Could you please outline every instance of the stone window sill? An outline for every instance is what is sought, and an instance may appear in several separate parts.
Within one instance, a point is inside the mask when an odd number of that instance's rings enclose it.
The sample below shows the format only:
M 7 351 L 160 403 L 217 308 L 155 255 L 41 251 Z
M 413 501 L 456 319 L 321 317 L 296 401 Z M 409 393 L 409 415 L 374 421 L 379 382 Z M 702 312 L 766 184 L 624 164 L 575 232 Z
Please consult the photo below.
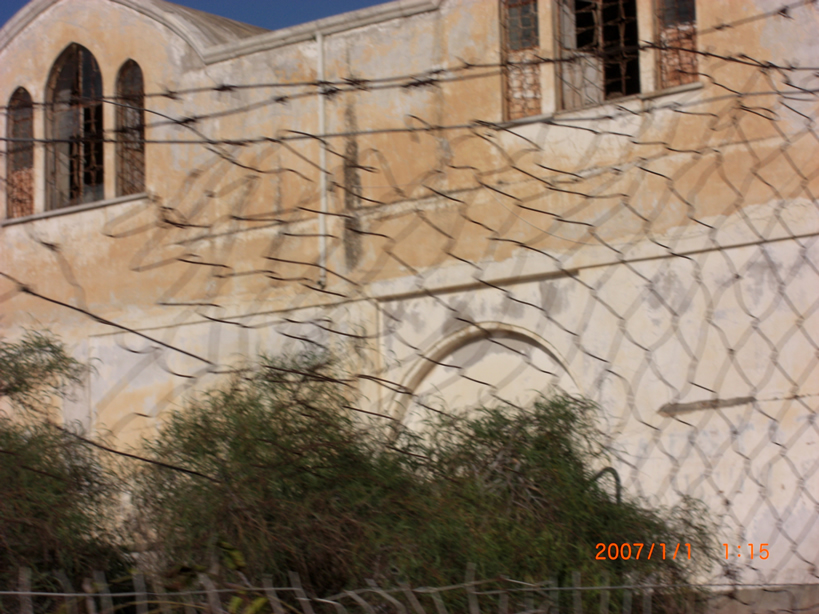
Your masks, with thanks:
M 124 196 L 111 199 L 96 201 L 88 203 L 41 212 L 22 217 L 0 220 L 0 227 L 2 227 L 25 223 L 37 220 L 61 216 L 110 206 L 143 199 L 148 197 L 147 193 L 142 193 Z
M 648 92 L 623 97 L 605 101 L 595 105 L 571 109 L 563 109 L 550 114 L 535 115 L 503 122 L 501 126 L 507 128 L 533 123 L 548 122 L 555 119 L 563 119 L 574 114 L 584 113 L 594 109 L 599 109 L 609 106 L 618 106 L 635 102 L 640 102 L 673 95 L 703 89 L 704 83 L 700 81 Z

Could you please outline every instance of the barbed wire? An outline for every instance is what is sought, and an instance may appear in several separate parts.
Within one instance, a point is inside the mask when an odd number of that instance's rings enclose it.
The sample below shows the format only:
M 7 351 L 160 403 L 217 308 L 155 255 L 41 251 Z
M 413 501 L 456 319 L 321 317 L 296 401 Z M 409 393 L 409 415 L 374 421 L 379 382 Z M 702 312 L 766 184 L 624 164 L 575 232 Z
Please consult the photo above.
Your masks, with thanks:
M 818 68 L 675 46 L 641 43 L 637 50 L 680 51 L 698 57 L 697 87 L 665 99 L 651 94 L 598 106 L 503 122 L 480 119 L 447 123 L 413 114 L 381 127 L 360 127 L 351 120 L 337 131 L 245 129 L 238 139 L 207 136 L 207 121 L 246 116 L 274 105 L 319 96 L 332 100 L 403 89 L 420 90 L 496 77 L 513 67 L 575 62 L 579 56 L 462 65 L 392 77 L 217 85 L 145 94 L 167 104 L 147 108 L 146 130 L 185 128 L 193 138 L 140 138 L 147 146 L 190 145 L 199 148 L 186 178 L 166 193 L 142 198 L 95 221 L 101 245 L 121 244 L 126 261 L 108 263 L 144 291 L 145 321 L 102 300 L 82 249 L 98 249 L 34 224 L 4 225 L 4 235 L 39 268 L 10 259 L 2 264 L 0 295 L 5 321 L 19 322 L 13 311 L 56 309 L 99 326 L 87 342 L 118 365 L 95 382 L 94 412 L 117 435 L 137 414 L 113 412 L 124 389 L 144 372 L 174 383 L 155 402 L 150 419 L 175 406 L 190 392 L 235 371 L 235 356 L 253 354 L 254 343 L 282 350 L 311 347 L 341 354 L 349 371 L 337 383 L 360 390 L 361 400 L 348 408 L 371 419 L 421 428 L 422 416 L 447 410 L 440 401 L 526 406 L 526 391 L 559 389 L 589 396 L 600 405 L 612 454 L 628 492 L 667 503 L 689 495 L 708 501 L 725 542 L 763 541 L 780 546 L 773 566 L 746 566 L 734 587 L 778 588 L 788 578 L 817 583 L 819 460 L 811 451 L 819 434 L 816 403 L 819 374 L 819 223 L 819 190 Z M 757 21 L 789 19 L 797 8 L 817 6 L 810 0 L 793 3 L 696 32 L 703 37 Z M 305 90 L 232 106 L 219 97 L 226 93 L 279 88 Z M 206 94 L 217 96 L 196 104 L 226 107 L 183 118 L 165 107 Z M 701 584 L 718 587 L 737 570 L 729 560 Z M 3 138 L 4 142 L 50 146 L 72 140 Z M 327 176 L 331 207 L 322 210 L 319 176 Z M 325 166 L 304 144 L 323 147 L 333 161 Z M 121 132 L 107 130 L 98 142 L 118 142 Z M 130 108 L 114 97 L 85 100 Z M 318 240 L 328 241 L 327 254 L 318 254 Z M 329 220 L 323 233 L 315 220 Z

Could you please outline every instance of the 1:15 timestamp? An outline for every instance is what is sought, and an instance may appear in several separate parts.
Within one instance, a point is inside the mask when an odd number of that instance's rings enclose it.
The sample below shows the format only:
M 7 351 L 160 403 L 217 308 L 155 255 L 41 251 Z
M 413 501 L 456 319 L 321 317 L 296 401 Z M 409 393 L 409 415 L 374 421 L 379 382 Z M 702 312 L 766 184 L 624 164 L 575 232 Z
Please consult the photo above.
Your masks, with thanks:
M 769 552 L 767 548 L 769 544 L 765 543 L 761 543 L 759 549 L 758 554 L 758 558 L 765 560 L 769 558 Z M 746 545 L 750 548 L 750 558 L 753 559 L 754 557 L 754 544 L 750 543 Z M 725 558 L 728 559 L 729 557 L 729 544 L 723 543 L 725 550 L 726 555 Z M 737 557 L 741 557 L 741 552 L 737 552 L 736 555 Z M 738 545 L 736 550 L 741 550 L 742 546 Z

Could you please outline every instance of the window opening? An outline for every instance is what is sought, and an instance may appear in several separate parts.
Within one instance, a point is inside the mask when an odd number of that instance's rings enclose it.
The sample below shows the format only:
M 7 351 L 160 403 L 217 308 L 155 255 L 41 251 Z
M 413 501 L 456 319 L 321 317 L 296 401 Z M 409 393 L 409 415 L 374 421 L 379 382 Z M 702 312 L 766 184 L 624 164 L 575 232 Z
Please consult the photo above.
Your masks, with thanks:
M 117 81 L 117 107 L 116 116 L 117 148 L 117 196 L 140 194 L 145 188 L 144 88 L 143 74 L 138 64 L 132 60 L 128 60 L 120 69 Z
M 569 109 L 599 104 L 606 100 L 639 93 L 640 89 L 639 70 L 639 44 L 636 0 L 558 0 L 560 35 L 559 43 L 561 60 L 560 69 L 561 90 L 563 107 Z
M 30 94 L 23 88 L 18 88 L 9 100 L 7 120 L 7 134 L 9 138 L 7 153 L 7 173 L 6 177 L 7 211 L 7 218 L 21 217 L 33 214 L 33 156 L 34 152 L 33 135 L 33 104 Z
M 696 11 L 695 0 L 659 0 L 660 50 L 660 79 L 662 87 L 670 87 L 695 82 L 698 77 L 696 47 Z
M 504 30 L 503 48 L 506 107 L 507 118 L 512 119 L 541 114 L 540 64 L 537 54 L 539 47 L 538 9 L 537 0 L 503 0 L 502 5 Z
M 81 45 L 71 44 L 61 55 L 55 63 L 49 83 L 47 105 L 49 138 L 47 183 L 48 193 L 48 209 L 54 209 L 104 199 L 104 194 L 102 81 L 98 65 L 92 54 Z

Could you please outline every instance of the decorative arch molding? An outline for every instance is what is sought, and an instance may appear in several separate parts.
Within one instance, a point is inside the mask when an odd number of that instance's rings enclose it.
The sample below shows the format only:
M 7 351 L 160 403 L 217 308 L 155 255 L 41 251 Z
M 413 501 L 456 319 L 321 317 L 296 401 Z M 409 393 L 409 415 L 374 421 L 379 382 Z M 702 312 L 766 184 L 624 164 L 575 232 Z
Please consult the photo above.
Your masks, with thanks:
M 198 27 L 194 19 L 188 19 L 181 14 L 161 8 L 161 4 L 152 0 L 108 0 L 111 2 L 128 8 L 146 16 L 166 27 L 190 45 L 206 65 L 313 39 L 318 32 L 328 35 L 394 19 L 438 10 L 443 0 L 397 0 L 380 5 L 274 31 L 259 29 L 260 33 L 240 35 L 230 42 L 214 43 L 206 28 Z M 66 0 L 32 0 L 15 14 L 0 31 L 0 53 L 4 50 L 21 32 L 53 6 Z
M 404 419 L 409 403 L 416 392 L 432 372 L 445 358 L 464 346 L 476 341 L 502 337 L 512 338 L 526 343 L 542 351 L 558 365 L 568 377 L 576 390 L 580 390 L 576 379 L 554 346 L 541 336 L 523 327 L 496 321 L 488 321 L 468 325 L 440 340 L 425 351 L 422 357 L 417 359 L 401 382 L 397 392 L 393 396 L 389 403 L 389 410 L 388 414 L 400 420 Z
M 32 0 L 16 13 L 0 31 L 0 53 L 25 29 L 53 6 L 64 0 Z M 186 31 L 184 25 L 180 24 L 175 20 L 168 19 L 163 13 L 150 4 L 150 0 L 142 0 L 138 2 L 130 0 L 111 0 L 117 4 L 121 4 L 148 16 L 165 26 L 184 39 L 201 54 L 201 50 L 197 47 L 191 32 Z

